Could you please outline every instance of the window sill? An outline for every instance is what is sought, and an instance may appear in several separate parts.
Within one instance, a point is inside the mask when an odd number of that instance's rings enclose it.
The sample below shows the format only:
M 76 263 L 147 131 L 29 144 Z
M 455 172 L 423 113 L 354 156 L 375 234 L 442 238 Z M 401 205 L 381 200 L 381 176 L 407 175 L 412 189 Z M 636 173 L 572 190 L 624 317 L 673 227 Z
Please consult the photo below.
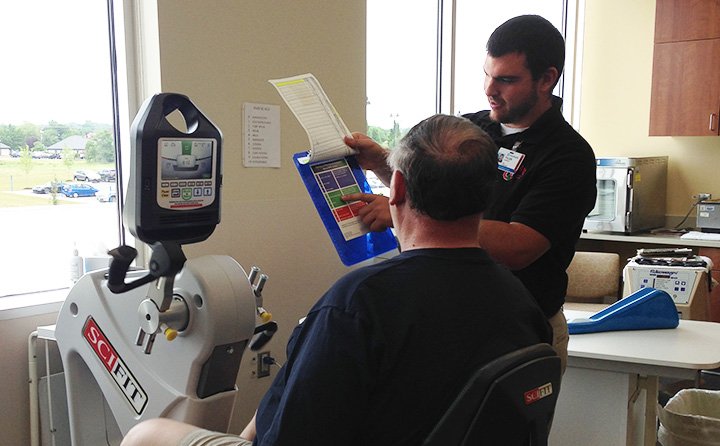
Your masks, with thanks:
M 58 312 L 69 292 L 69 289 L 59 289 L 50 291 L 19 295 L 0 298 L 0 321 Z

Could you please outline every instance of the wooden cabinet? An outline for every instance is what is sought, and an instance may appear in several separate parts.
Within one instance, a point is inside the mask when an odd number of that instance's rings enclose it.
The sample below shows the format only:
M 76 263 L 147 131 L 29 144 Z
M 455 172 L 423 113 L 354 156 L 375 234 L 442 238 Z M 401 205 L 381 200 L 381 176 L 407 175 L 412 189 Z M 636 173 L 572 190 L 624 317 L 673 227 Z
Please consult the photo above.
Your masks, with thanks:
M 720 285 L 715 284 L 712 288 L 709 298 L 709 321 L 716 322 L 720 322 Z M 711 272 L 711 277 L 717 281 L 720 277 L 720 248 L 700 248 L 699 254 L 710 258 L 713 263 L 713 268 Z
M 656 0 L 656 20 L 649 136 L 720 136 L 720 0 Z
M 720 38 L 720 0 L 656 0 L 655 43 L 672 42 L 703 39 Z
M 650 128 L 650 136 L 707 136 L 718 135 L 720 107 L 720 37 L 719 39 L 699 40 L 655 44 L 652 85 Z

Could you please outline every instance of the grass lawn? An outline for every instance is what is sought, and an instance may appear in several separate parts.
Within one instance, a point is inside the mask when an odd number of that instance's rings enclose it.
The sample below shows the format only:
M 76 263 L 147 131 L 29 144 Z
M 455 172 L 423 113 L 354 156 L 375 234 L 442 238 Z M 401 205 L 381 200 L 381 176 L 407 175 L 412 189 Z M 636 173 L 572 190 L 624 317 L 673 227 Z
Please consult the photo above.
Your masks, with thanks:
M 30 196 L 17 194 L 0 190 L 0 208 L 2 208 L 32 206 L 36 206 L 53 204 L 52 196 L 49 194 L 34 194 Z M 73 204 L 59 200 L 58 199 L 55 204 Z
M 114 163 L 91 163 L 84 160 L 76 160 L 69 166 L 64 163 L 62 159 L 32 159 L 29 171 L 25 171 L 20 158 L 8 158 L 2 157 L 0 161 L 0 208 L 5 207 L 33 206 L 35 205 L 52 204 L 52 198 L 50 194 L 24 195 L 9 193 L 14 191 L 30 190 L 34 186 L 55 181 L 72 182 L 73 173 L 78 170 L 98 171 L 102 169 L 114 169 Z

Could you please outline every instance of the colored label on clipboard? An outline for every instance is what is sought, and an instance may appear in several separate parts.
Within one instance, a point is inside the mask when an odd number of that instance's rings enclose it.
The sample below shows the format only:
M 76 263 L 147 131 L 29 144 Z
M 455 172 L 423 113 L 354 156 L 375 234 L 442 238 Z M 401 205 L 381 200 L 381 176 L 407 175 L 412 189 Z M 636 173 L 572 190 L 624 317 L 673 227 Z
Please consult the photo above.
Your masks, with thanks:
M 365 205 L 364 202 L 347 203 L 341 199 L 341 196 L 362 192 L 357 182 L 346 159 L 341 159 L 320 164 L 309 165 L 332 213 L 345 240 L 350 240 L 370 232 L 367 228 L 363 227 L 360 219 L 357 215 L 357 209 Z

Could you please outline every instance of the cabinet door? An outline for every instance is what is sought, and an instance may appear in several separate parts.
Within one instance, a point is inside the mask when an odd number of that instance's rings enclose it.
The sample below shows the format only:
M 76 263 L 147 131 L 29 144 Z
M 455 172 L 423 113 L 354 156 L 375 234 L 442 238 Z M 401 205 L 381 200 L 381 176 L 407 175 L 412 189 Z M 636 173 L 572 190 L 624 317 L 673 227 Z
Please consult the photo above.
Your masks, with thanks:
M 655 43 L 714 38 L 720 38 L 720 0 L 656 0 L 656 10 Z
M 714 283 L 710 294 L 709 311 L 709 321 L 716 322 L 720 322 L 720 285 Z M 720 269 L 720 248 L 706 248 L 704 247 L 699 249 L 699 255 L 706 256 L 710 258 L 713 264 L 712 277 L 715 281 L 719 277 Z
M 650 116 L 650 136 L 705 136 L 718 135 L 720 102 L 720 39 L 690 41 L 655 44 L 654 54 Z

